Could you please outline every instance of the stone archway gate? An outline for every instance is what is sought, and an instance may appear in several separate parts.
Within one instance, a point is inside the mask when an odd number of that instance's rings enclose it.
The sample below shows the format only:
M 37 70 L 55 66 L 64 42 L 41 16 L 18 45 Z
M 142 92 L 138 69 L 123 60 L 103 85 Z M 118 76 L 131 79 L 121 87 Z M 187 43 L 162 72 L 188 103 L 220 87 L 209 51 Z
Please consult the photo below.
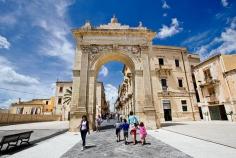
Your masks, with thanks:
M 134 82 L 134 98 L 135 114 L 139 117 L 141 121 L 144 121 L 147 127 L 154 129 L 160 127 L 159 114 L 158 106 L 154 105 L 153 92 L 150 67 L 149 55 L 152 51 L 152 39 L 155 37 L 156 33 L 147 29 L 141 25 L 132 29 L 129 26 L 120 24 L 114 16 L 108 25 L 101 25 L 96 28 L 92 28 L 91 24 L 87 21 L 81 28 L 72 30 L 74 36 L 76 40 L 76 48 L 73 72 L 73 89 L 71 109 L 70 131 L 77 131 L 82 115 L 87 115 L 89 119 L 91 127 L 94 127 L 95 113 L 96 104 L 95 101 L 96 92 L 95 88 L 96 84 L 96 78 L 98 71 L 103 64 L 110 61 L 120 61 L 127 65 L 131 69 Z

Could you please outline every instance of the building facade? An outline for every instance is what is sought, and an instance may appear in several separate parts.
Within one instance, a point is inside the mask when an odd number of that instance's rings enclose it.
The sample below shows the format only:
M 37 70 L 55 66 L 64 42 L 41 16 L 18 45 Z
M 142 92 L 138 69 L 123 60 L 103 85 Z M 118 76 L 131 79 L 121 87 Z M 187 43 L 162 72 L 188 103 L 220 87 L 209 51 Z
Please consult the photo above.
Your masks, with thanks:
M 120 85 L 118 91 L 118 96 L 117 100 L 115 104 L 116 111 L 123 116 L 127 117 L 128 116 L 130 111 L 135 111 L 133 101 L 133 83 L 131 71 L 125 64 L 122 71 L 122 72 L 124 76 L 124 80 L 123 81 Z
M 10 113 L 15 114 L 27 114 L 34 115 L 38 114 L 43 115 L 50 115 L 54 114 L 52 113 L 54 105 L 54 99 L 53 97 L 50 99 L 34 99 L 30 101 L 22 101 L 19 99 L 20 100 L 16 103 L 11 104 L 10 109 Z
M 198 92 L 200 97 L 199 108 L 201 108 L 204 120 L 224 120 L 235 121 L 236 105 L 236 61 L 236 55 L 222 55 L 220 54 L 207 59 L 199 64 L 194 68 L 194 72 L 196 80 Z
M 65 98 L 67 94 L 70 98 L 72 94 L 69 92 L 67 91 L 72 91 L 72 81 L 57 81 L 56 84 L 55 101 L 55 105 L 54 112 L 56 115 L 60 115 L 62 120 L 69 120 L 70 118 L 70 106 L 71 102 L 69 100 L 67 103 Z
M 99 116 L 104 116 L 108 111 L 109 108 L 106 100 L 105 91 L 104 87 L 103 82 L 97 82 L 96 89 L 96 116 L 101 115 Z
M 63 121 L 64 120 L 70 120 L 70 111 L 71 101 L 69 101 L 67 102 L 69 96 L 71 100 L 72 95 L 72 81 L 57 81 L 56 84 L 55 104 L 55 106 L 54 111 L 56 115 L 61 115 Z M 105 94 L 104 86 L 102 82 L 97 82 L 96 89 L 97 93 L 96 98 L 96 106 L 95 108 L 96 112 L 96 116 L 99 115 L 105 114 L 108 110 L 109 109 L 108 105 L 106 101 Z
M 193 73 L 193 67 L 200 63 L 200 59 L 198 55 L 186 53 L 186 49 L 177 47 L 157 46 L 153 46 L 152 59 L 150 64 L 155 73 L 152 74 L 153 78 L 153 84 L 156 88 L 157 95 L 155 99 L 156 99 L 159 104 L 156 108 L 160 110 L 160 118 L 161 122 L 170 121 L 200 120 L 200 116 L 198 112 L 197 99 L 196 95 L 197 93 L 194 86 L 195 80 Z M 116 108 L 119 113 L 127 117 L 130 111 L 135 111 L 135 106 L 133 106 L 133 99 L 132 74 L 129 68 L 126 65 L 123 70 L 124 78 L 123 82 L 119 88 L 119 96 L 116 103 Z M 185 53 L 182 53 L 184 49 Z

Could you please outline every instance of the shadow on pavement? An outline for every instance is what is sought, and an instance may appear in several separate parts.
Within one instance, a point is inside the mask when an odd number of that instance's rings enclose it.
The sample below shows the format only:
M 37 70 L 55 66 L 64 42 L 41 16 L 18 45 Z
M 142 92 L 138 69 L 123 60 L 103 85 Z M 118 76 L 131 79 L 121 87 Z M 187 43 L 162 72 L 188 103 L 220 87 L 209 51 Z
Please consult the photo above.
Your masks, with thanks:
M 183 123 L 179 123 L 169 122 L 164 122 L 166 123 L 161 123 L 161 127 L 175 126 L 178 125 L 187 125 Z
M 96 145 L 89 145 L 85 146 L 86 149 L 90 149 L 91 148 L 96 147 Z
M 104 125 L 106 126 L 101 126 L 100 129 L 101 130 L 114 129 L 115 128 L 114 125 Z

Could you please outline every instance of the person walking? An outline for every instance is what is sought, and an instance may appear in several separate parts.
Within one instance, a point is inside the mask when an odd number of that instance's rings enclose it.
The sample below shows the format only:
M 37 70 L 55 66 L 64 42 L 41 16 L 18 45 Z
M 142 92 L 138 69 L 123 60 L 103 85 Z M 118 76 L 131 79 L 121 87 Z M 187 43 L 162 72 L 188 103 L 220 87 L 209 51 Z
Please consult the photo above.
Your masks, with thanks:
M 124 124 L 123 122 L 122 126 L 124 137 L 125 145 L 129 144 L 128 143 L 127 141 L 128 139 L 129 125 L 130 124 L 128 124 L 126 119 L 124 119 Z
M 100 132 L 101 123 L 103 122 L 103 121 L 100 115 L 98 115 L 98 117 L 96 119 L 96 132 Z
M 82 141 L 82 145 L 81 150 L 82 152 L 85 148 L 86 144 L 86 137 L 87 133 L 90 134 L 89 127 L 89 123 L 87 119 L 87 116 L 85 115 L 83 115 L 82 118 L 79 128 L 80 128 L 80 130 Z
M 121 141 L 120 140 L 120 132 L 122 127 L 122 123 L 118 120 L 115 125 L 116 130 L 116 134 L 117 142 Z
M 128 118 L 128 122 L 131 128 L 130 134 L 132 135 L 133 139 L 133 145 L 135 145 L 137 141 L 136 140 L 136 135 L 137 131 L 138 121 L 137 117 L 133 114 L 133 111 L 130 111 L 130 114 Z
M 110 121 L 110 117 L 109 119 L 110 115 L 108 113 L 107 118 L 107 123 L 111 122 Z
M 140 122 L 139 127 L 140 138 L 141 140 L 142 145 L 143 145 L 146 143 L 146 139 L 145 141 L 147 134 L 147 132 L 143 122 Z

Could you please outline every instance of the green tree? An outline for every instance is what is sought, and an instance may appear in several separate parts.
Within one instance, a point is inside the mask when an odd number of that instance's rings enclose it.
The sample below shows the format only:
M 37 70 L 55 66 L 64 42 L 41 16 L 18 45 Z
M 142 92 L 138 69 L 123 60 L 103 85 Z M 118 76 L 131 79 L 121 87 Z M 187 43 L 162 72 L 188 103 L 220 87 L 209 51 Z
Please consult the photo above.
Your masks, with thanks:
M 72 87 L 68 88 L 70 89 L 66 89 L 66 93 L 64 95 L 64 99 L 63 97 L 64 101 L 63 104 L 65 104 L 69 105 L 71 101 L 72 97 Z

